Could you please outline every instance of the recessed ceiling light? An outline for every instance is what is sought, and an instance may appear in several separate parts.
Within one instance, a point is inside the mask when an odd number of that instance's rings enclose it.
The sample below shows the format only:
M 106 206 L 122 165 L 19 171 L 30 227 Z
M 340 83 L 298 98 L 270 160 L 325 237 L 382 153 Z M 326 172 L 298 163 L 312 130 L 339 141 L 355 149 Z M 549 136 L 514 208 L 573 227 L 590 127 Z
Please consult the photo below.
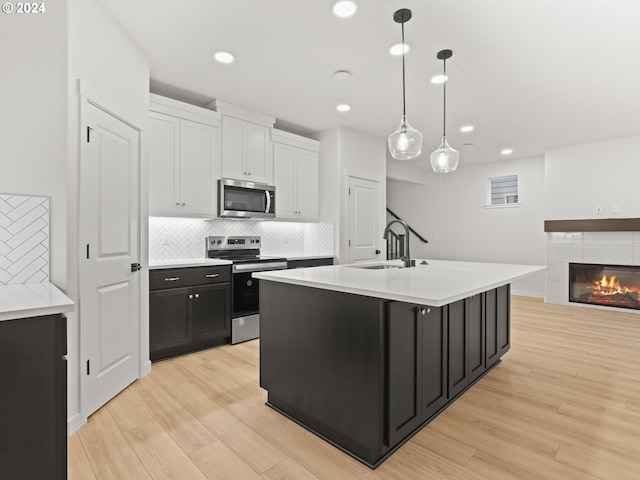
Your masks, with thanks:
M 404 45 L 401 41 L 390 46 L 389 51 L 391 55 L 397 56 L 408 53 L 410 49 L 410 45 L 405 42 Z
M 334 3 L 332 7 L 332 10 L 335 15 L 341 18 L 351 17 L 356 11 L 357 7 L 356 3 L 350 0 L 341 0 Z
M 510 148 L 506 148 L 501 151 L 502 156 L 503 155 L 509 155 L 513 153 L 513 150 Z
M 334 74 L 334 78 L 337 80 L 345 80 L 349 78 L 350 78 L 351 74 L 347 71 L 342 70 L 340 71 L 336 71 Z
M 444 83 L 448 80 L 448 76 L 447 75 L 439 74 L 434 76 L 431 79 L 431 83 L 434 84 L 440 84 Z
M 347 112 L 351 110 L 351 106 L 348 104 L 340 104 L 336 106 L 336 110 L 340 112 Z
M 461 132 L 466 133 L 472 132 L 474 130 L 474 126 L 472 125 L 465 125 L 460 128 L 460 130 Z
M 215 60 L 221 63 L 226 63 L 224 64 L 232 63 L 235 59 L 234 55 L 232 53 L 225 51 L 219 51 L 214 54 L 214 56 Z

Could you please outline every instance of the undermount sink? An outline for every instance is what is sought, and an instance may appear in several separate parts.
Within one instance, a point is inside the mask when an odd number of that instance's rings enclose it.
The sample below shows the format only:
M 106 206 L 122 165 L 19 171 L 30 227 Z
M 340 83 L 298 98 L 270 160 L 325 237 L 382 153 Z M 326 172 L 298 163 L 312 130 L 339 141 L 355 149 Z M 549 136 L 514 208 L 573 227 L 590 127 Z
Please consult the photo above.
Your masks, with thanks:
M 397 265 L 380 264 L 376 265 L 361 265 L 363 266 L 354 265 L 350 266 L 353 268 L 368 269 L 380 269 L 399 268 L 403 268 L 403 266 Z

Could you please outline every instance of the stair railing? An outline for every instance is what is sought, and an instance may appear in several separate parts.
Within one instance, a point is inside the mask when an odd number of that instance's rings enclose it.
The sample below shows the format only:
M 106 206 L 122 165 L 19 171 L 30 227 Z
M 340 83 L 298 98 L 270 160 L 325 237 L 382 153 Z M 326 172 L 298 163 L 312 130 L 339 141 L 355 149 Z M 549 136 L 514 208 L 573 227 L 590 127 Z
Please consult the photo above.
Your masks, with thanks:
M 428 240 L 427 240 L 413 229 L 411 226 L 408 226 L 410 232 L 414 234 L 422 243 L 428 243 Z M 387 207 L 386 209 L 388 213 L 394 217 L 395 219 L 402 220 L 402 219 Z

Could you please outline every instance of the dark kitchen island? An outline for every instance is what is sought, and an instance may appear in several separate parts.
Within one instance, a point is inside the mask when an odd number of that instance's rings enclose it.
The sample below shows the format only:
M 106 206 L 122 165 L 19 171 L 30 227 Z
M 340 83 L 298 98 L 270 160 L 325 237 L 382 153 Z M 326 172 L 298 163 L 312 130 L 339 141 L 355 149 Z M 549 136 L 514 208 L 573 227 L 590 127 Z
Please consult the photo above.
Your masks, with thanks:
M 543 270 L 536 266 L 429 261 L 412 268 L 400 268 L 397 262 L 372 265 L 343 265 L 253 274 L 261 280 L 260 385 L 268 391 L 268 405 L 374 469 L 493 367 L 509 349 L 510 329 L 510 282 Z

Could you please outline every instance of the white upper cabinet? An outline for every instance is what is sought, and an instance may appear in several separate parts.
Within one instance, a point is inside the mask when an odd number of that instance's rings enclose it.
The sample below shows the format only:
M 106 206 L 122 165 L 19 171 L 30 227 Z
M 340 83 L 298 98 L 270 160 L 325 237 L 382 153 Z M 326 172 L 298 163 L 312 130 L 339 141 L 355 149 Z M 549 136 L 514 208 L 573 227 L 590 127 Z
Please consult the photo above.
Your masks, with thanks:
M 220 171 L 220 123 L 218 113 L 152 94 L 148 139 L 149 205 L 149 214 L 158 216 L 215 217 L 217 213 L 216 206 L 217 179 Z
M 272 147 L 270 131 L 275 123 L 276 118 L 256 112 L 216 99 L 205 107 L 215 109 L 222 117 L 222 133 L 221 177 L 225 178 L 269 184 L 273 184 L 273 164 Z
M 226 178 L 271 184 L 273 180 L 273 164 L 270 149 L 270 139 L 269 128 L 236 118 L 222 115 L 222 177 Z
M 319 191 L 318 186 L 319 177 L 318 162 L 319 142 L 285 132 L 273 130 L 272 135 L 273 143 L 274 183 L 276 190 L 276 218 L 281 219 L 312 220 L 318 220 Z

